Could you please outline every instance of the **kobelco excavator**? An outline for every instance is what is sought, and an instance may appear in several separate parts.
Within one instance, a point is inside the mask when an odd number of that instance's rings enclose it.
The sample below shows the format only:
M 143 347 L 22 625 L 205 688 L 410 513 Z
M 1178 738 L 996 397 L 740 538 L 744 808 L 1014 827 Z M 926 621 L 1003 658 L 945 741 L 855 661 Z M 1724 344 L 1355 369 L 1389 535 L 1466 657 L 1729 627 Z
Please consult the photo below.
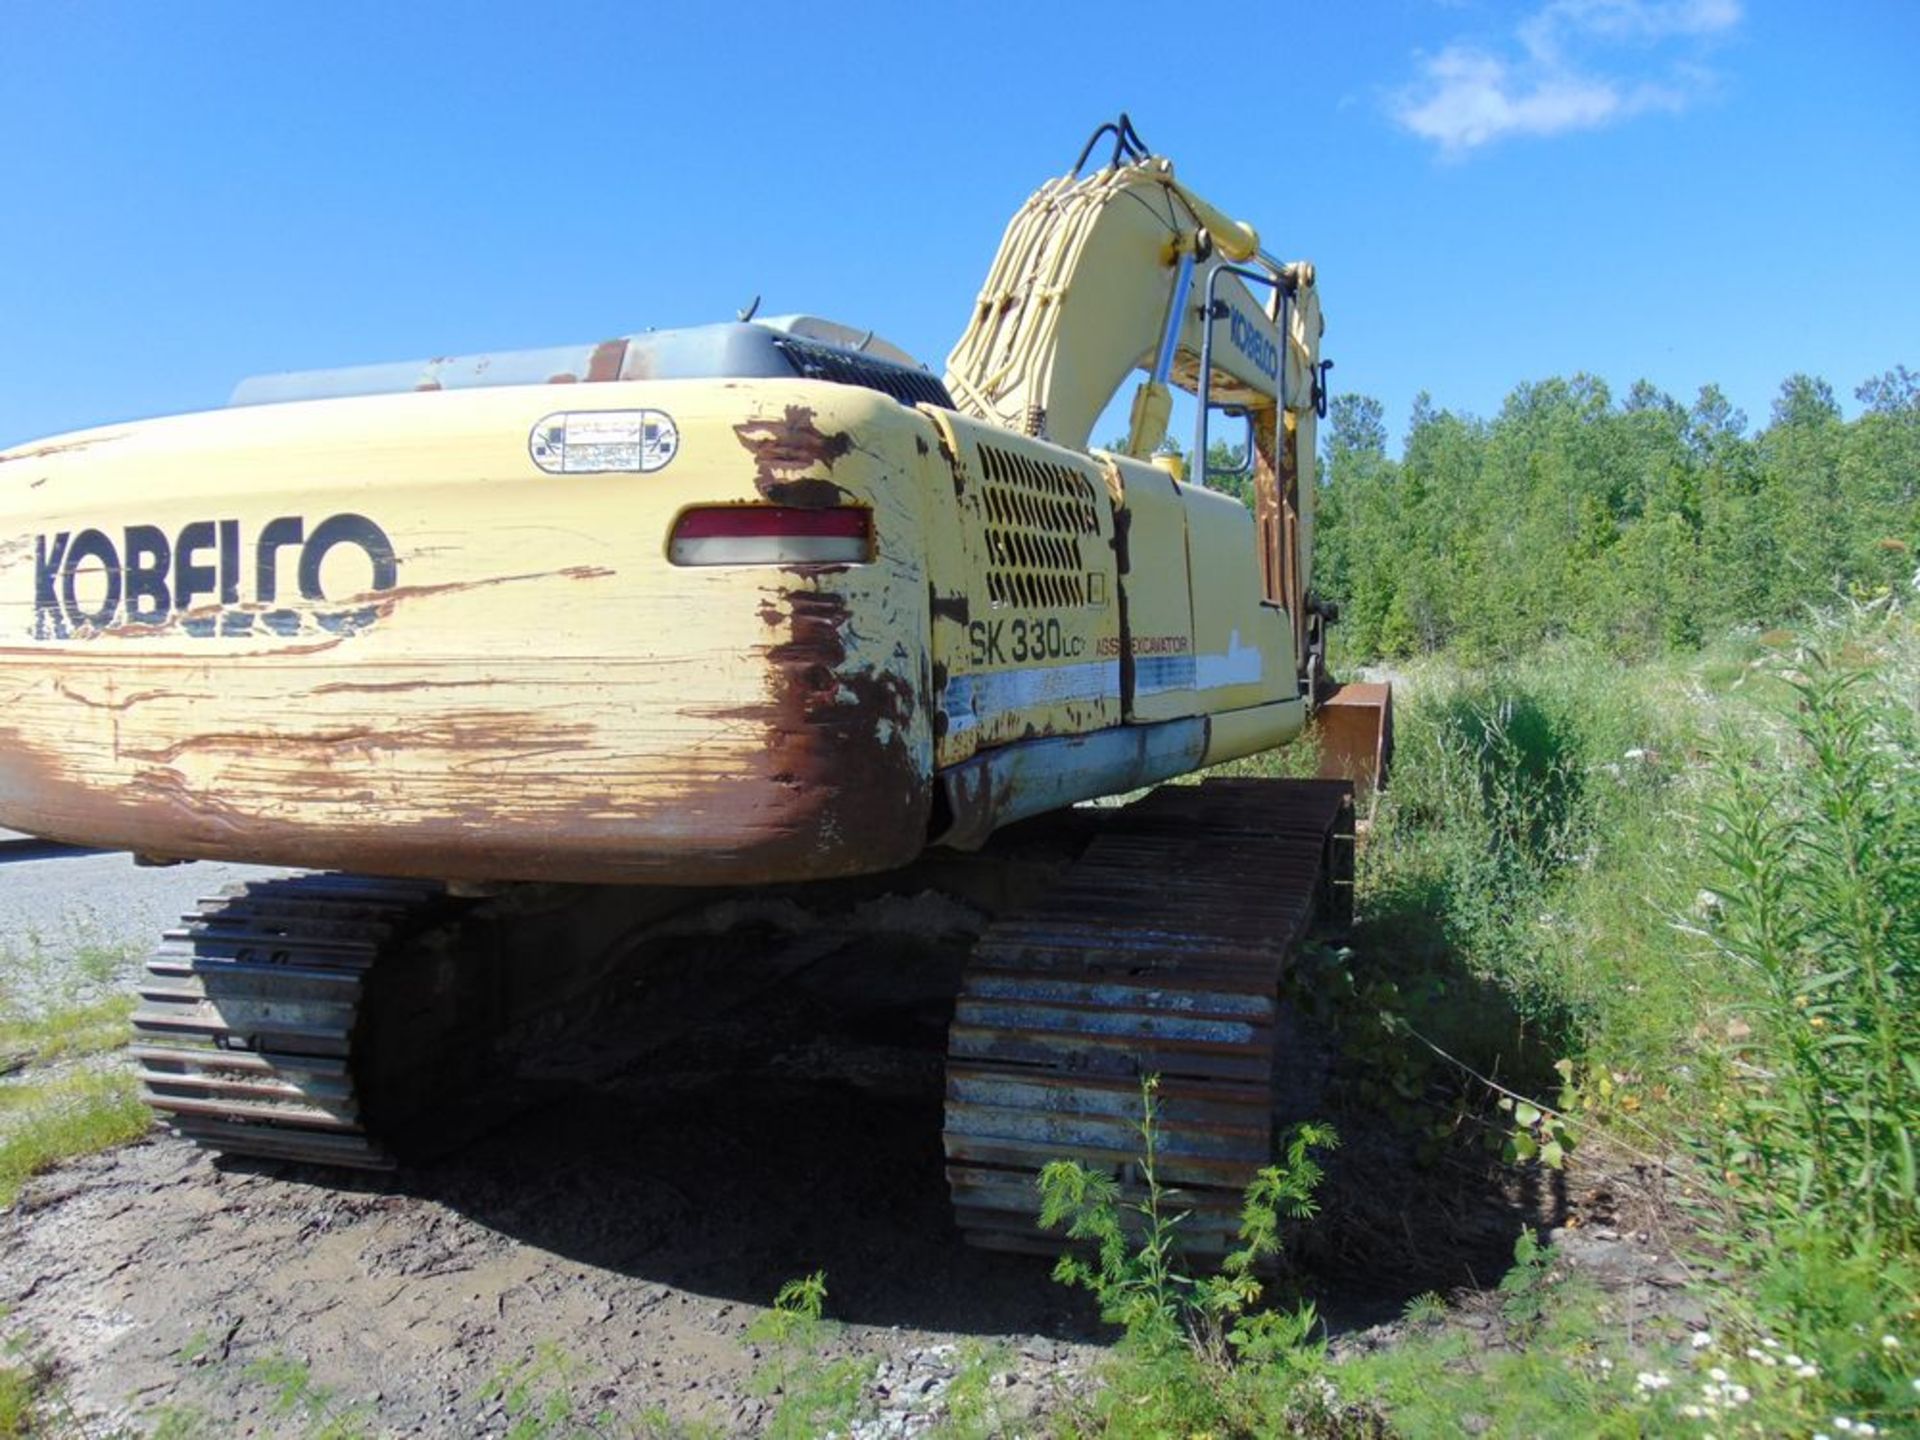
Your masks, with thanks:
M 141 989 L 135 1050 L 148 1100 L 183 1135 L 226 1152 L 352 1166 L 392 1165 L 449 1089 L 486 1083 L 493 1037 L 519 1005 L 573 984 L 641 920 L 722 895 L 905 871 L 956 849 L 992 858 L 1027 819 L 1158 785 L 1135 803 L 1078 811 L 1071 856 L 990 919 L 965 976 L 950 1033 L 945 1152 L 960 1225 L 982 1244 L 1031 1241 L 1034 1171 L 1057 1155 L 1125 1165 L 1144 1073 L 1160 1075 L 1162 1177 L 1188 1189 L 1198 1242 L 1231 1229 L 1237 1191 L 1271 1155 L 1277 986 L 1292 946 L 1351 886 L 1354 790 L 1384 773 L 1391 715 L 1382 690 L 1327 683 L 1324 608 L 1310 592 L 1315 423 L 1327 385 L 1314 267 L 1269 257 L 1253 231 L 1192 194 L 1122 116 L 1014 216 L 942 380 L 869 332 L 799 315 L 622 336 L 591 345 L 249 379 L 223 409 L 78 432 L 0 452 L 0 825 L 161 862 L 208 857 L 311 871 L 210 899 L 158 944 Z M 1317 713 L 1328 779 L 1166 781 L 1294 741 Z M 1251 507 L 1221 491 L 1206 457 L 1227 426 L 1244 433 Z M 1190 469 L 1162 455 L 1175 386 L 1194 397 Z M 1124 446 L 1090 450 L 1093 426 L 1137 370 Z

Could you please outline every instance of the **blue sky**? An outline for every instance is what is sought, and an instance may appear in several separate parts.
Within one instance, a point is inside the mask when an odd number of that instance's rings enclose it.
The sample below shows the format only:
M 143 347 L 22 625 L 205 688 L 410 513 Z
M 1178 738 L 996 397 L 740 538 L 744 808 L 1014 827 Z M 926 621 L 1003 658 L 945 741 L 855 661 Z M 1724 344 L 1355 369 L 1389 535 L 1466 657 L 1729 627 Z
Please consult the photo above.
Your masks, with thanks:
M 1417 0 L 1184 10 L 1163 5 L 800 5 L 12 4 L 0 22 L 0 445 L 115 419 L 217 406 L 247 373 L 562 343 L 729 317 L 750 298 L 872 327 L 938 367 L 964 321 L 1006 218 L 1036 184 L 1067 167 L 1092 126 L 1122 109 L 1200 194 L 1258 225 L 1270 251 L 1319 264 L 1336 386 L 1379 396 L 1397 433 L 1420 389 L 1445 408 L 1490 414 L 1517 382 L 1586 369 L 1623 391 L 1643 375 L 1684 399 L 1714 380 L 1758 423 L 1789 372 L 1826 376 L 1852 414 L 1855 384 L 1900 362 L 1920 369 L 1920 4 L 1912 0 L 1541 0 L 1518 4 Z

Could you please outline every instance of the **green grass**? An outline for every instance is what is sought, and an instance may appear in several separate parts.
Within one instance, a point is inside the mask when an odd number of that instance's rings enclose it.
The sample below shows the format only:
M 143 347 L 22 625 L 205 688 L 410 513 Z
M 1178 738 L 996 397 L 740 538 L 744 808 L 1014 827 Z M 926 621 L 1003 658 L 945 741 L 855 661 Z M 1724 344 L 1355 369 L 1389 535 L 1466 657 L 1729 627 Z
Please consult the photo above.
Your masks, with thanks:
M 26 1180 L 62 1161 L 122 1145 L 146 1133 L 152 1122 L 150 1113 L 139 1097 L 137 1083 L 132 1074 L 116 1070 L 67 1076 L 37 1084 L 0 1086 L 0 1095 L 7 1103 L 0 1110 L 0 1209 L 15 1203 Z
M 68 1058 L 105 1053 L 124 1047 L 131 1035 L 129 1020 L 136 1003 L 131 995 L 114 995 L 94 1002 L 63 1006 L 37 1016 L 0 1017 L 0 1073 L 16 1068 Z
M 1504 1297 L 1504 1319 L 1525 1315 L 1521 1331 L 1496 1331 L 1497 1347 L 1480 1331 L 1448 1326 L 1436 1318 L 1411 1339 L 1338 1367 L 1335 1382 L 1343 1395 L 1366 1402 L 1390 1417 L 1394 1433 L 1410 1437 L 1459 1435 L 1469 1422 L 1481 1433 L 1492 1437 L 1561 1435 L 1636 1436 L 1645 1433 L 1650 1411 L 1631 1381 L 1635 1368 L 1625 1359 L 1599 1292 L 1579 1279 L 1553 1269 L 1549 1251 L 1546 1266 L 1516 1265 L 1525 1287 L 1510 1285 Z
M 116 995 L 98 1000 L 70 1003 L 39 1013 L 0 1010 L 0 1209 L 13 1204 L 26 1180 L 66 1159 L 107 1149 L 139 1137 L 149 1128 L 150 1115 L 139 1099 L 135 1079 L 123 1069 L 74 1068 L 70 1063 L 120 1051 L 131 1039 L 130 1017 L 135 1004 L 131 996 Z M 86 953 L 112 957 L 108 969 L 121 963 L 118 953 L 99 950 Z
M 29 1425 L 33 1423 L 37 1388 L 32 1372 L 27 1368 L 9 1364 L 0 1364 L 0 1440 L 20 1440 L 29 1435 Z
M 1434 974 L 1453 964 L 1512 1004 L 1517 1036 L 1455 1025 L 1446 1047 L 1536 1096 L 1555 1124 L 1677 1163 L 1676 1187 L 1695 1215 L 1697 1250 L 1732 1279 L 1703 1293 L 1721 1326 L 1784 1346 L 1817 1371 L 1785 1387 L 1754 1361 L 1741 1426 L 1775 1434 L 1841 1415 L 1882 1425 L 1916 1422 L 1913 1347 L 1920 1338 L 1920 1165 L 1920 743 L 1915 720 L 1920 637 L 1905 619 L 1867 614 L 1796 646 L 1737 642 L 1705 656 L 1630 671 L 1564 651 L 1495 673 L 1436 675 L 1404 711 L 1400 769 L 1363 877 L 1363 939 Z M 1525 1358 L 1483 1367 L 1481 1411 L 1501 1414 L 1495 1392 L 1531 1393 L 1515 1369 L 1592 1344 L 1577 1315 L 1529 1345 Z M 1618 1389 L 1561 1395 L 1586 1421 L 1513 1420 L 1513 1433 L 1608 1433 Z M 1409 1027 L 1432 1036 L 1460 1017 L 1445 999 L 1403 981 Z M 1437 1380 L 1405 1388 L 1399 1409 L 1449 1391 Z M 1621 1411 L 1627 1434 L 1659 1396 L 1641 1392 Z M 1529 1063 L 1529 1053 L 1559 1060 L 1557 1079 Z
M 1491 1297 L 1504 1339 L 1495 1347 L 1440 1321 L 1434 1296 L 1417 1301 L 1413 1340 L 1341 1366 L 1313 1362 L 1310 1337 L 1268 1366 L 1217 1367 L 1168 1351 L 1124 1360 L 1079 1432 L 1253 1434 L 1276 1419 L 1332 1434 L 1456 1435 L 1467 1416 L 1487 1435 L 1794 1434 L 1920 1431 L 1920 875 L 1920 629 L 1881 604 L 1790 635 L 1738 636 L 1698 654 L 1630 668 L 1593 650 L 1565 645 L 1492 669 L 1416 664 L 1399 696 L 1397 767 L 1363 855 L 1351 946 L 1303 954 L 1289 998 L 1343 1037 L 1342 1130 L 1381 1124 L 1428 1136 L 1408 1167 L 1433 1164 L 1462 1142 L 1504 1144 L 1510 1164 L 1580 1168 L 1588 1152 L 1652 1162 L 1683 1207 L 1682 1250 L 1693 1258 L 1713 1337 L 1697 1350 L 1678 1333 L 1623 1335 L 1609 1299 L 1534 1246 Z M 1381 1173 L 1368 1185 L 1416 1193 L 1412 1175 Z M 1263 757 L 1242 764 L 1247 773 L 1282 773 Z
M 54 1435 L 76 1435 L 80 1433 L 49 1354 L 25 1332 L 0 1335 L 0 1440 L 25 1440 Z M 6 1310 L 0 1307 L 0 1321 L 6 1320 Z

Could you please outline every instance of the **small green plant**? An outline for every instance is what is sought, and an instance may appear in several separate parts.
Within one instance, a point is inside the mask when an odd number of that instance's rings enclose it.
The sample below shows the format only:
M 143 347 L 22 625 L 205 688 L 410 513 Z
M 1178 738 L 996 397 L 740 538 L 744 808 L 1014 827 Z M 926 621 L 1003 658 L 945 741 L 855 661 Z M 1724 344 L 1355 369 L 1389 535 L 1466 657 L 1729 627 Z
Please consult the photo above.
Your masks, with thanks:
M 210 1416 L 197 1406 L 177 1404 L 168 1405 L 142 1415 L 142 1422 L 147 1425 L 150 1440 L 210 1440 L 219 1433 Z
M 1779 1331 L 1815 1363 L 1824 1403 L 1863 1414 L 1914 1414 L 1917 1395 L 1906 1350 L 1920 1339 L 1920 848 L 1920 729 L 1912 698 L 1871 665 L 1812 652 L 1793 658 L 1780 678 L 1792 700 L 1777 753 L 1757 756 L 1745 736 L 1724 738 L 1717 796 L 1706 806 L 1711 851 L 1720 868 L 1705 923 L 1691 928 L 1713 957 L 1743 978 L 1746 997 L 1720 1054 L 1713 1112 L 1691 1135 L 1714 1200 L 1704 1217 L 1716 1247 L 1752 1278 L 1729 1307 L 1755 1332 Z
M 1009 1417 L 1002 1413 L 993 1382 L 997 1372 L 1004 1368 L 1008 1357 L 1004 1347 L 986 1346 L 975 1340 L 962 1343 L 956 1370 L 942 1397 L 945 1412 L 931 1432 L 937 1440 L 990 1440 L 1008 1433 Z
M 1104 1319 L 1122 1328 L 1121 1363 L 1112 1375 L 1097 1418 L 1102 1429 L 1117 1436 L 1199 1432 L 1220 1424 L 1233 1433 L 1260 1433 L 1280 1423 L 1297 1399 L 1298 1382 L 1316 1373 L 1324 1349 L 1316 1339 L 1319 1319 L 1310 1302 L 1259 1309 L 1263 1289 L 1256 1273 L 1282 1254 L 1284 1220 L 1308 1220 L 1317 1212 L 1316 1191 L 1324 1175 L 1315 1155 L 1338 1143 L 1330 1127 L 1308 1124 L 1291 1130 L 1279 1163 L 1262 1169 L 1244 1195 L 1237 1245 L 1213 1273 L 1192 1274 L 1179 1239 L 1186 1217 L 1159 1176 L 1158 1077 L 1142 1080 L 1137 1193 L 1129 1198 L 1113 1175 L 1075 1161 L 1050 1161 L 1039 1177 L 1041 1225 L 1081 1244 L 1083 1252 L 1063 1254 L 1054 1271 L 1056 1280 L 1092 1294 Z
M 1511 1326 L 1522 1328 L 1530 1326 L 1540 1318 L 1546 1307 L 1548 1290 L 1552 1280 L 1554 1255 L 1551 1247 L 1542 1246 L 1534 1232 L 1529 1229 L 1522 1231 L 1515 1241 L 1512 1267 L 1502 1278 L 1498 1286 L 1502 1315 Z
M 1714 852 L 1723 867 L 1718 923 L 1706 932 L 1711 943 L 1753 981 L 1752 1034 L 1767 1082 L 1737 1084 L 1720 1166 L 1723 1181 L 1752 1228 L 1797 1230 L 1842 1214 L 1863 1244 L 1912 1257 L 1920 1250 L 1920 913 L 1920 746 L 1912 710 L 1872 694 L 1865 671 L 1837 670 L 1813 655 L 1806 675 L 1789 680 L 1799 700 L 1791 723 L 1804 762 L 1770 778 L 1736 763 L 1725 770 L 1726 797 L 1711 807 Z
M 1550 1169 L 1561 1170 L 1575 1147 L 1574 1134 L 1566 1114 L 1514 1096 L 1503 1096 L 1498 1102 L 1500 1110 L 1510 1117 L 1512 1128 L 1505 1141 L 1503 1156 L 1510 1163 L 1524 1163 L 1535 1160 Z M 1570 1073 L 1570 1062 L 1562 1061 L 1563 1075 Z
M 72 1406 L 51 1350 L 24 1329 L 0 1339 L 0 1440 L 37 1440 L 41 1437 L 83 1435 L 86 1430 Z M 0 1308 L 0 1319 L 5 1319 L 5 1311 Z
M 1141 1086 L 1139 1198 L 1126 1201 L 1114 1176 L 1075 1161 L 1050 1161 L 1039 1177 L 1041 1225 L 1091 1246 L 1091 1255 L 1069 1252 L 1056 1264 L 1055 1279 L 1090 1292 L 1098 1302 L 1103 1319 L 1121 1327 L 1129 1344 L 1159 1353 L 1190 1343 L 1216 1353 L 1223 1341 L 1238 1348 L 1263 1344 L 1261 1327 L 1238 1323 L 1261 1294 L 1255 1269 L 1281 1252 L 1281 1218 L 1306 1220 L 1318 1212 L 1314 1195 L 1323 1175 L 1314 1153 L 1338 1144 L 1330 1127 L 1309 1124 L 1295 1127 L 1287 1139 L 1283 1163 L 1261 1169 L 1246 1193 L 1239 1232 L 1240 1244 L 1213 1275 L 1191 1276 L 1183 1270 L 1178 1234 L 1185 1219 L 1159 1178 L 1157 1076 L 1148 1076 Z
M 758 1394 L 778 1399 L 765 1433 L 773 1440 L 806 1440 L 845 1428 L 858 1415 L 871 1364 L 855 1358 L 828 1360 L 819 1352 L 832 1331 L 823 1311 L 828 1293 L 824 1271 L 786 1282 L 776 1294 L 773 1306 L 748 1328 L 746 1341 L 766 1347 L 762 1365 L 752 1377 L 752 1389 Z
M 7 1361 L 0 1361 L 0 1440 L 24 1440 L 29 1435 L 36 1408 L 37 1379 L 30 1367 Z
M 1426 1291 L 1408 1300 L 1403 1308 L 1402 1317 L 1410 1326 L 1429 1327 L 1442 1323 L 1449 1313 L 1446 1299 L 1435 1291 Z
M 555 1343 L 548 1341 L 538 1344 L 529 1358 L 498 1371 L 483 1392 L 483 1401 L 498 1402 L 507 1416 L 507 1440 L 571 1440 L 575 1437 L 603 1434 L 613 1421 L 610 1413 L 604 1411 L 586 1420 L 576 1418 L 575 1388 L 583 1370 L 582 1363 Z
M 284 1433 L 294 1433 L 290 1426 L 297 1423 L 302 1440 L 361 1440 L 371 1420 L 370 1406 L 343 1402 L 334 1389 L 316 1384 L 306 1363 L 275 1351 L 249 1364 L 244 1373 L 247 1380 L 271 1390 L 270 1412 L 289 1424 Z

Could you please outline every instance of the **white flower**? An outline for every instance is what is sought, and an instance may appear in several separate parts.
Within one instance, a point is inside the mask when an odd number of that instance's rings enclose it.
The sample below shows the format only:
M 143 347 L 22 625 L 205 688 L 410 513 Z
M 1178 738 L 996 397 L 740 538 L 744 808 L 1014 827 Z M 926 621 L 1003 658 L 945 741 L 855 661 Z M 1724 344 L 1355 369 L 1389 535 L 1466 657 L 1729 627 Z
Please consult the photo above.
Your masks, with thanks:
M 1901 1348 L 1901 1343 L 1897 1337 L 1891 1334 L 1886 1334 L 1881 1337 L 1882 1348 L 1893 1350 Z
M 1844 1416 L 1836 1416 L 1834 1420 L 1835 1428 L 1843 1432 L 1852 1432 L 1854 1428 L 1852 1420 Z
M 1762 1344 L 1768 1349 L 1780 1349 L 1780 1342 L 1770 1336 L 1763 1338 Z
M 1636 1384 L 1638 1388 L 1649 1391 L 1656 1391 L 1666 1388 L 1671 1385 L 1671 1378 L 1663 1373 L 1641 1371 L 1636 1375 Z
M 1603 1373 L 1607 1372 L 1611 1372 L 1614 1367 L 1614 1363 L 1610 1358 L 1604 1357 L 1600 1357 L 1597 1362 L 1599 1368 Z M 1920 1386 L 1920 1381 L 1915 1383 Z
M 1698 1405 L 1689 1404 L 1679 1407 L 1679 1415 L 1688 1418 L 1702 1418 L 1705 1412 Z
M 1713 1367 L 1708 1372 L 1711 1379 L 1717 1382 L 1725 1382 L 1728 1378 L 1728 1373 L 1724 1368 L 1718 1367 Z
M 1690 1345 L 1696 1350 L 1705 1348 L 1712 1344 L 1713 1337 L 1709 1331 L 1694 1331 L 1690 1337 Z
M 1868 1422 L 1862 1421 L 1855 1424 L 1854 1431 L 1855 1435 L 1872 1436 L 1877 1434 L 1877 1428 Z
M 1794 1372 L 1797 1378 L 1806 1379 L 1816 1378 L 1819 1374 L 1818 1367 L 1808 1362 L 1796 1368 Z
M 1784 1357 L 1784 1361 L 1789 1367 L 1797 1369 L 1805 1363 L 1797 1354 L 1789 1353 Z

